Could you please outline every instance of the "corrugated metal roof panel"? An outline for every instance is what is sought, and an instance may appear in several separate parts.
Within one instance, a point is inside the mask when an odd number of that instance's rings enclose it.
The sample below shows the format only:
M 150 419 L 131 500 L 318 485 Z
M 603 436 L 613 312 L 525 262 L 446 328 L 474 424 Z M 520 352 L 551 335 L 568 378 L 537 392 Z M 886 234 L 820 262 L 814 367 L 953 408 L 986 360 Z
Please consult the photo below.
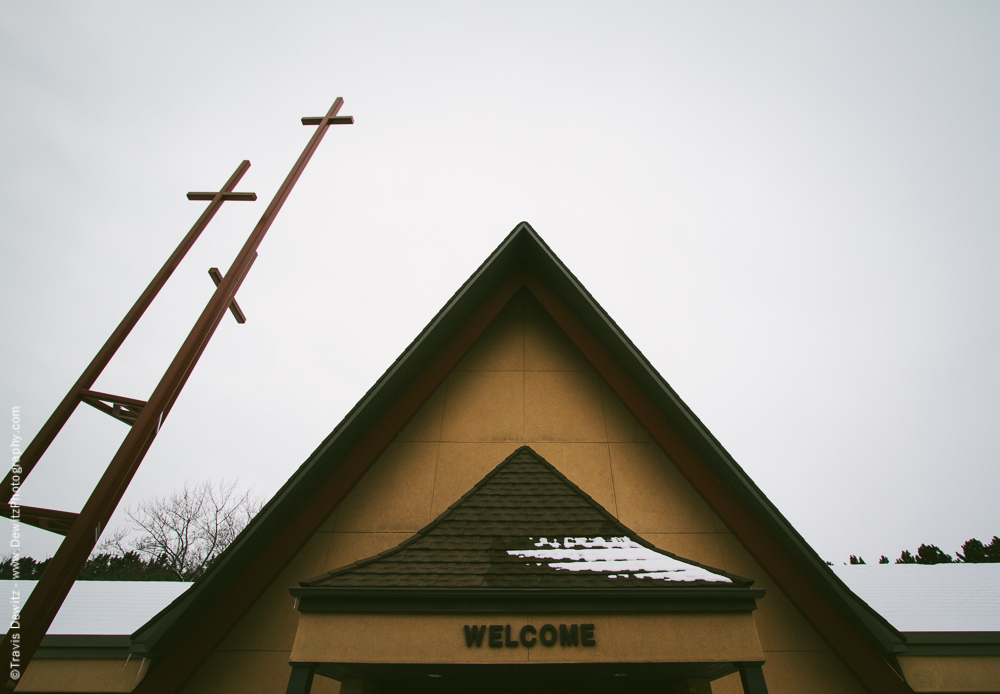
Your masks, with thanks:
M 924 631 L 939 632 L 1000 631 L 1000 564 L 951 564 L 921 565 L 901 564 L 877 565 L 834 566 L 833 570 L 850 589 L 884 617 L 898 630 L 903 632 Z
M 130 635 L 190 587 L 193 583 L 174 581 L 78 581 L 73 586 L 47 633 L 51 635 Z M 4 595 L 19 597 L 22 606 L 37 584 L 34 580 L 0 581 L 0 588 Z

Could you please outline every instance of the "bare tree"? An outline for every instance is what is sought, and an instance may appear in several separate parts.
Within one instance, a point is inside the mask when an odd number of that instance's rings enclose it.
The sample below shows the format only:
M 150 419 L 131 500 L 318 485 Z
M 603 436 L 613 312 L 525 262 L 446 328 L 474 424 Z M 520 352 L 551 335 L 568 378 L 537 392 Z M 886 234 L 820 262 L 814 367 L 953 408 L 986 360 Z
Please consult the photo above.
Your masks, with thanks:
M 250 489 L 240 492 L 236 481 L 229 482 L 222 480 L 217 486 L 208 480 L 190 488 L 186 482 L 182 490 L 174 492 L 171 496 L 147 500 L 125 510 L 130 520 L 127 526 L 116 530 L 101 544 L 99 551 L 123 554 L 129 551 L 137 552 L 149 562 L 156 561 L 170 569 L 181 580 L 190 580 L 202 574 L 219 554 L 230 544 L 262 507 L 262 501 Z

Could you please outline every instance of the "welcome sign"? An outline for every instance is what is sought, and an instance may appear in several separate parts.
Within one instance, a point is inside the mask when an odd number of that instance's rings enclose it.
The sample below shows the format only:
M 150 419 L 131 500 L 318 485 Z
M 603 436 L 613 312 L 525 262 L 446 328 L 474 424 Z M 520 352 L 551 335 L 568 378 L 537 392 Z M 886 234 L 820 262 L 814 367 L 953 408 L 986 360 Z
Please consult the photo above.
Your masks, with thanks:
M 557 644 L 562 647 L 595 646 L 596 642 L 594 634 L 595 624 L 560 624 L 558 628 L 551 624 L 545 624 L 538 630 L 530 624 L 522 627 L 516 639 L 512 638 L 511 625 L 464 625 L 464 634 L 467 647 L 482 647 L 484 640 L 490 648 L 515 648 L 520 646 L 531 648 L 540 643 L 546 647 L 552 647 Z

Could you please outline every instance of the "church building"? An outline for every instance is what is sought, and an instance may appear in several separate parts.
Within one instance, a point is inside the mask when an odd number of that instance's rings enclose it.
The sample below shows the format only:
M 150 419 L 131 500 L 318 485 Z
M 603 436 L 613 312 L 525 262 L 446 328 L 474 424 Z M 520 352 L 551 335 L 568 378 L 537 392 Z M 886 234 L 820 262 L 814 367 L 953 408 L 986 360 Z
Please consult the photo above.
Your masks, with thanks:
M 207 573 L 133 633 L 48 635 L 16 692 L 112 692 L 144 694 L 337 694 L 467 693 L 902 694 L 913 692 L 1000 692 L 1000 635 L 996 632 L 902 632 L 854 593 L 802 538 L 531 227 L 519 224 L 283 486 Z

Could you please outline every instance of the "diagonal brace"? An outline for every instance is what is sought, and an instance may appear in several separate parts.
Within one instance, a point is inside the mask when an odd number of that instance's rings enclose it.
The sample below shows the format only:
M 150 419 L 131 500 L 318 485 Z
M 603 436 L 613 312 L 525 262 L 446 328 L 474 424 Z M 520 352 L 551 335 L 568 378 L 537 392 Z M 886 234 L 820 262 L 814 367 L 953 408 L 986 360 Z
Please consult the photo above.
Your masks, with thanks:
M 81 401 L 131 426 L 134 424 L 146 404 L 144 401 L 87 390 L 83 390 L 80 395 Z
M 45 530 L 62 535 L 67 535 L 78 515 L 76 513 L 19 505 L 0 504 L 0 517 L 4 517 Z

